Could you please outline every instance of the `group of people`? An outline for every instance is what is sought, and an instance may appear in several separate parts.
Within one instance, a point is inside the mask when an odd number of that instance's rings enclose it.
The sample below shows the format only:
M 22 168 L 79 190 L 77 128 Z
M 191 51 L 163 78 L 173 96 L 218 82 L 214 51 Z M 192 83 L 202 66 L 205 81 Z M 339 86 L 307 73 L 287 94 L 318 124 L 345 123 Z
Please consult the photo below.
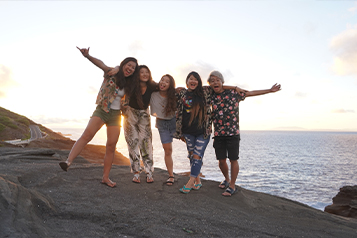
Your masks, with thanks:
M 126 58 L 115 68 L 108 67 L 100 60 L 89 55 L 89 49 L 77 47 L 84 56 L 104 72 L 104 79 L 96 100 L 97 106 L 87 126 L 82 135 L 73 146 L 66 161 L 58 163 L 65 172 L 70 167 L 73 161 L 80 153 L 84 147 L 105 123 L 107 130 L 107 138 L 102 183 L 110 187 L 115 187 L 116 183 L 109 179 L 109 175 L 113 161 L 117 142 L 119 138 L 121 115 L 124 115 L 124 135 L 127 143 L 134 183 L 140 183 L 141 169 L 140 158 L 143 164 L 147 183 L 153 183 L 153 154 L 151 124 L 150 115 L 156 117 L 156 122 L 164 152 L 164 158 L 169 176 L 166 182 L 169 186 L 174 184 L 175 180 L 173 171 L 172 148 L 173 138 L 180 139 L 186 143 L 191 169 L 189 181 L 178 191 L 186 194 L 193 190 L 199 190 L 202 186 L 200 175 L 204 153 L 212 133 L 212 123 L 214 128 L 213 146 L 224 180 L 219 184 L 220 188 L 225 189 L 222 196 L 232 196 L 236 191 L 235 183 L 239 172 L 239 163 L 238 165 L 240 136 L 239 125 L 239 102 L 250 96 L 255 96 L 279 91 L 282 87 L 276 83 L 270 89 L 250 91 L 244 90 L 236 86 L 224 86 L 224 76 L 218 71 L 211 71 L 207 81 L 210 86 L 203 86 L 201 76 L 195 71 L 190 72 L 186 78 L 186 88 L 176 88 L 174 77 L 168 74 L 164 75 L 158 83 L 153 82 L 150 69 L 144 65 L 138 65 L 138 61 L 131 57 Z M 229 174 L 228 157 L 231 169 Z

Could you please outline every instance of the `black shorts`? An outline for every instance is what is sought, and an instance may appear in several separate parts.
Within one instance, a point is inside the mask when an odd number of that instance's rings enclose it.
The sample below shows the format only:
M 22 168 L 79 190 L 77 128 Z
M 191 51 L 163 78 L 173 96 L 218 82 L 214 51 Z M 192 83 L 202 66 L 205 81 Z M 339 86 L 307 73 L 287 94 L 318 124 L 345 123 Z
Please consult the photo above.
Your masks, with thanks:
M 239 151 L 240 135 L 235 135 L 237 136 L 218 136 L 214 137 L 213 147 L 215 148 L 215 152 L 217 160 L 220 160 L 228 158 L 231 160 L 238 160 L 239 158 Z

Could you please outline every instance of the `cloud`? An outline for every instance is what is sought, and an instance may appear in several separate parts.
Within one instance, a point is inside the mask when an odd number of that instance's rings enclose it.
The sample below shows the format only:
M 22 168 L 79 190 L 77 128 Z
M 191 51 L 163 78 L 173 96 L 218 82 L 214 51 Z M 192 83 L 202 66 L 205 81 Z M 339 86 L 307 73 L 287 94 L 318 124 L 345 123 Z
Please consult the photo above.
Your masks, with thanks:
M 98 93 L 98 89 L 93 86 L 89 86 L 87 90 L 89 94 L 97 94 Z
M 64 124 L 69 123 L 67 124 L 80 123 L 78 124 L 83 123 L 87 121 L 87 118 L 83 119 L 64 118 L 52 117 L 48 117 L 44 115 L 38 115 L 32 117 L 32 120 L 37 122 L 41 124 Z
M 353 110 L 337 109 L 333 109 L 335 110 L 332 110 L 332 113 L 355 113 L 355 111 Z
M 334 62 L 332 68 L 333 72 L 339 75 L 357 75 L 357 66 L 356 68 L 357 62 L 357 25 L 353 28 L 351 27 L 333 38 L 330 44 L 330 49 L 335 53 Z
M 13 87 L 17 85 L 17 82 L 12 79 L 12 72 L 10 68 L 5 66 L 6 65 L 0 65 L 0 86 L 1 84 L 0 93 L 0 98 L 5 98 L 6 96 L 6 89 Z
M 300 98 L 305 98 L 309 95 L 306 93 L 300 92 L 296 92 L 295 95 L 295 97 Z
M 350 12 L 355 13 L 357 10 L 357 3 L 354 3 L 356 4 L 352 7 L 347 10 Z
M 133 57 L 136 57 L 140 51 L 143 51 L 144 49 L 142 41 L 136 40 L 137 41 L 133 41 L 128 47 L 129 51 Z

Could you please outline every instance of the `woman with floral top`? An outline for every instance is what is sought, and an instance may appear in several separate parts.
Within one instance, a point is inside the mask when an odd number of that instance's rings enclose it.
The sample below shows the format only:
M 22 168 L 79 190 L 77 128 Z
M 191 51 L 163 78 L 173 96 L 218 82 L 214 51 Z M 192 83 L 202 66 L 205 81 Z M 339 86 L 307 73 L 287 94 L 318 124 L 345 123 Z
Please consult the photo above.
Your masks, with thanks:
M 124 95 L 124 91 L 129 94 L 133 89 L 131 86 L 133 77 L 137 71 L 137 59 L 130 57 L 126 58 L 122 61 L 116 74 L 111 76 L 107 73 L 112 69 L 99 60 L 89 55 L 89 49 L 85 48 L 81 49 L 77 47 L 83 55 L 95 65 L 104 71 L 104 79 L 96 100 L 97 107 L 89 121 L 88 125 L 83 133 L 73 146 L 66 161 L 58 163 L 64 171 L 67 171 L 73 161 L 80 153 L 84 147 L 84 146 L 88 144 L 97 132 L 105 123 L 107 127 L 107 136 L 106 151 L 104 159 L 104 168 L 102 180 L 102 183 L 110 187 L 115 187 L 117 184 L 109 179 L 109 175 L 115 153 L 116 145 L 119 137 L 120 131 L 121 106 L 120 105 L 121 99 Z
M 221 194 L 228 197 L 231 196 L 236 192 L 235 184 L 239 170 L 238 158 L 239 160 L 239 144 L 240 140 L 239 119 L 239 102 L 245 99 L 245 97 L 256 96 L 276 92 L 280 90 L 280 85 L 275 84 L 270 89 L 250 91 L 242 90 L 238 93 L 234 90 L 229 90 L 223 87 L 224 79 L 221 73 L 217 71 L 212 71 L 209 76 L 208 81 L 214 92 L 212 95 L 212 116 L 214 128 L 214 141 L 213 146 L 215 150 L 216 157 L 219 162 L 219 168 L 226 179 L 219 184 L 219 187 L 226 190 Z M 231 165 L 231 177 L 230 179 L 228 165 L 226 161 L 228 157 Z

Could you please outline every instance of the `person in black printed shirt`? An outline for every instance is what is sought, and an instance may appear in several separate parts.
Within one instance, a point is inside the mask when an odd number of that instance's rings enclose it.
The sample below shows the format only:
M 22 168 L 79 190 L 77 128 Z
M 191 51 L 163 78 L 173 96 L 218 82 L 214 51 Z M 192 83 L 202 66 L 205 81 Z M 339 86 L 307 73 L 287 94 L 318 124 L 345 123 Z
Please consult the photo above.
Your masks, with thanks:
M 239 170 L 239 166 L 238 162 L 239 156 L 239 144 L 240 140 L 239 121 L 239 102 L 245 99 L 245 97 L 256 96 L 279 91 L 281 88 L 280 84 L 273 85 L 270 89 L 249 91 L 245 90 L 241 90 L 242 93 L 237 93 L 237 90 L 233 90 L 223 89 L 224 79 L 222 75 L 219 71 L 212 71 L 209 76 L 208 82 L 214 93 L 212 96 L 212 117 L 214 129 L 214 141 L 213 146 L 215 150 L 216 157 L 219 162 L 219 168 L 226 179 L 220 183 L 219 187 L 226 190 L 221 194 L 224 196 L 230 196 L 234 194 L 236 190 L 235 185 Z M 231 179 L 229 176 L 229 169 L 226 160 L 228 156 L 231 166 Z

